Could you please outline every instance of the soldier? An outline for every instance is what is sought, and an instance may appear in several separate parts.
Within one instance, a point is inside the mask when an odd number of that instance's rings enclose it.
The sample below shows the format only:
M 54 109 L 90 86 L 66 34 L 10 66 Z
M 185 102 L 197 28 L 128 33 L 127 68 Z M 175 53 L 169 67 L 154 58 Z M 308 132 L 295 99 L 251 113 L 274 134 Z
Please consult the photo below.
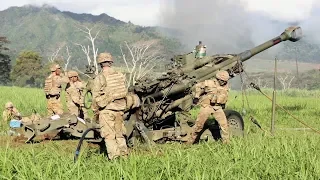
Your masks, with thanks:
M 219 124 L 221 129 L 221 135 L 223 143 L 229 143 L 229 130 L 227 120 L 225 114 L 223 110 L 227 101 L 229 88 L 228 87 L 229 73 L 226 71 L 219 71 L 216 75 L 216 79 L 208 80 L 198 83 L 195 87 L 194 98 L 193 103 L 196 104 L 200 101 L 200 111 L 194 126 L 193 125 L 193 130 L 187 144 L 193 144 L 203 127 L 209 116 L 210 116 L 212 113 L 216 120 Z M 198 100 L 202 94 L 201 101 Z
M 77 117 L 79 117 L 83 119 L 86 119 L 87 117 L 87 111 L 84 107 L 84 96 L 83 91 L 85 87 L 85 86 L 81 80 L 80 79 L 77 72 L 75 71 L 69 71 L 68 74 L 69 79 L 69 83 L 67 85 L 65 90 L 66 92 L 67 107 L 71 114 L 77 115 Z
M 20 120 L 22 119 L 21 114 L 19 112 L 14 106 L 12 102 L 7 102 L 5 105 L 5 110 L 3 112 L 3 123 L 6 124 L 11 120 L 13 119 Z
M 199 41 L 199 44 L 195 47 L 194 52 L 195 50 L 195 57 L 197 58 L 199 56 L 200 50 L 203 45 L 202 46 L 202 41 Z
M 61 69 L 59 65 L 57 64 L 53 64 L 50 69 L 51 70 L 51 74 L 47 77 L 45 81 L 45 85 L 44 90 L 46 95 L 47 101 L 47 110 L 49 115 L 60 114 L 60 115 L 63 114 L 63 106 L 60 100 L 60 96 L 63 82 L 64 83 L 67 83 L 68 81 L 67 77 L 61 74 Z
M 95 103 L 93 107 L 97 107 L 99 114 L 98 116 L 101 129 L 101 136 L 104 138 L 108 153 L 108 156 L 110 160 L 120 156 L 128 156 L 128 151 L 125 136 L 126 130 L 124 126 L 124 122 L 123 117 L 126 106 L 126 102 L 125 98 L 127 94 L 127 91 L 125 83 L 125 77 L 122 73 L 118 72 L 111 68 L 113 61 L 113 59 L 110 53 L 101 53 L 98 57 L 98 62 L 103 70 L 94 80 L 92 89 L 93 103 Z

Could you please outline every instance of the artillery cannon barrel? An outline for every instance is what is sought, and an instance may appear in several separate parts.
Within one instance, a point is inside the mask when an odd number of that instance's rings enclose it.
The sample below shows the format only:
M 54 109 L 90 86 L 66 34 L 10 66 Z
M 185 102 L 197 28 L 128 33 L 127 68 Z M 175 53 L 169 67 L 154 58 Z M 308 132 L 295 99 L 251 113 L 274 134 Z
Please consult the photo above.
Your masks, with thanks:
M 302 38 L 302 31 L 301 27 L 297 27 L 293 26 L 292 27 L 288 27 L 281 35 L 274 38 L 268 41 L 249 50 L 243 51 L 245 52 L 240 53 L 229 61 L 227 62 L 235 62 L 231 60 L 235 58 L 239 58 L 239 60 L 243 62 L 249 59 L 253 56 L 277 44 L 283 41 L 289 40 L 293 42 L 297 41 Z M 186 67 L 182 68 L 182 71 L 186 73 L 190 72 L 199 67 L 202 67 L 207 64 L 214 60 L 214 56 L 211 57 L 209 57 L 197 60 L 196 62 Z
M 274 38 L 268 41 L 249 50 L 243 51 L 245 52 L 240 53 L 232 58 L 221 63 L 217 64 L 213 67 L 209 69 L 204 69 L 200 68 L 196 70 L 193 69 L 199 67 L 204 66 L 204 65 L 213 61 L 213 58 L 207 58 L 199 61 L 187 67 L 182 69 L 183 72 L 189 72 L 193 70 L 197 81 L 202 81 L 214 77 L 218 70 L 226 70 L 232 67 L 234 62 L 241 61 L 243 62 L 249 59 L 253 56 L 279 43 L 283 41 L 289 40 L 295 42 L 301 39 L 302 35 L 302 29 L 299 27 L 288 27 L 281 35 Z M 189 80 L 187 80 L 179 84 L 173 86 L 168 95 L 179 93 L 184 91 L 191 85 L 188 83 L 193 83 Z M 160 97 L 165 95 L 169 89 L 167 88 L 159 92 L 151 95 L 151 96 L 155 98 Z

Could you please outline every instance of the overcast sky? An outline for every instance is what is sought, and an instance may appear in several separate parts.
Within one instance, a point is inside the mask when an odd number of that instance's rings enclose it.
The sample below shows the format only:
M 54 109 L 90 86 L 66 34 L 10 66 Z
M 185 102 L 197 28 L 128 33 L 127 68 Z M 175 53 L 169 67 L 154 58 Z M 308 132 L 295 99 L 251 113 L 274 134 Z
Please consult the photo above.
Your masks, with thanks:
M 103 13 L 105 13 L 111 16 L 126 22 L 130 20 L 132 23 L 142 25 L 158 25 L 160 21 L 158 21 L 162 6 L 164 4 L 175 0 L 3 0 L 0 4 L 0 10 L 4 10 L 11 6 L 22 6 L 28 4 L 42 5 L 43 3 L 50 4 L 61 10 L 71 11 L 77 13 L 90 13 L 96 15 Z M 291 21 L 308 19 L 313 8 L 320 4 L 320 0 L 237 0 L 242 1 L 246 10 L 251 11 L 264 13 L 271 18 L 278 20 Z M 198 2 L 201 6 L 201 1 Z

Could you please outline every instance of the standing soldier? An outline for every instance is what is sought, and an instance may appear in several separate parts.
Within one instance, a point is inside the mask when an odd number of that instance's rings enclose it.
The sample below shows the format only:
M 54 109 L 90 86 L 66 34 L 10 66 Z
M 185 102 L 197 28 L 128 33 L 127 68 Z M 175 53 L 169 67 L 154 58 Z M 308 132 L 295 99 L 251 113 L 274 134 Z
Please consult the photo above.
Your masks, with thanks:
M 200 103 L 200 111 L 194 126 L 193 125 L 193 130 L 187 144 L 193 144 L 201 131 L 205 123 L 212 113 L 216 120 L 219 124 L 221 129 L 221 135 L 223 143 L 229 143 L 229 130 L 227 120 L 225 114 L 223 110 L 227 101 L 229 88 L 228 87 L 229 73 L 226 71 L 219 71 L 216 75 L 216 79 L 208 80 L 199 83 L 195 85 L 194 100 L 193 99 L 194 104 Z M 200 96 L 201 96 L 201 100 L 199 101 Z
M 73 114 L 80 118 L 85 119 L 87 118 L 87 112 L 85 108 L 84 107 L 84 96 L 83 91 L 85 87 L 85 86 L 81 80 L 80 79 L 77 72 L 75 71 L 69 71 L 68 74 L 69 79 L 69 83 L 67 85 L 65 90 L 66 92 L 67 107 L 71 114 Z
M 199 56 L 200 50 L 203 45 L 202 46 L 202 41 L 199 41 L 199 44 L 197 45 L 196 46 L 194 50 L 195 50 L 195 57 L 197 58 Z
M 118 72 L 111 68 L 113 61 L 113 59 L 110 53 L 101 53 L 98 57 L 98 62 L 102 68 L 102 72 L 94 79 L 92 90 L 93 101 L 98 108 L 99 114 L 99 122 L 101 129 L 101 136 L 104 138 L 108 153 L 108 156 L 110 160 L 120 156 L 128 156 L 128 151 L 125 137 L 124 136 L 126 132 L 124 125 L 123 117 L 126 106 L 126 102 L 125 98 L 127 94 L 127 90 L 125 84 L 125 77 L 122 73 Z
M 50 69 L 51 70 L 51 74 L 47 77 L 45 81 L 45 85 L 44 90 L 46 95 L 47 101 L 47 110 L 49 115 L 60 114 L 60 115 L 63 114 L 63 106 L 60 99 L 61 92 L 62 86 L 63 83 L 67 83 L 68 81 L 67 77 L 63 76 L 61 73 L 61 69 L 59 65 L 57 64 L 53 64 Z

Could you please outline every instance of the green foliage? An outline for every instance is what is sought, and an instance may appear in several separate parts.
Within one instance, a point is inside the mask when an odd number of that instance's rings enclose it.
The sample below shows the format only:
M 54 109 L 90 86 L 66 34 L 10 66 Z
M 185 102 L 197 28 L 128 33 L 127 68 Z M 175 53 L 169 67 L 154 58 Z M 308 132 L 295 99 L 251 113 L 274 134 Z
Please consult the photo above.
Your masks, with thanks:
M 11 60 L 9 56 L 8 57 L 7 52 L 3 52 L 9 50 L 6 46 L 5 48 L 5 44 L 8 44 L 9 42 L 6 37 L 1 37 L 0 35 L 0 84 L 5 85 L 10 81 L 10 77 L 9 79 L 11 68 Z
M 265 130 L 269 130 L 271 114 L 271 102 L 253 90 L 248 97 L 251 109 L 246 109 L 248 113 L 245 117 L 245 138 L 233 138 L 230 145 L 223 145 L 218 142 L 202 143 L 190 146 L 178 143 L 159 144 L 149 149 L 145 146 L 141 145 L 131 149 L 129 158 L 109 162 L 104 155 L 99 153 L 99 146 L 84 144 L 77 164 L 73 163 L 74 152 L 78 141 L 73 140 L 67 141 L 50 141 L 34 144 L 19 144 L 8 138 L 0 137 L 0 179 L 126 179 L 258 179 L 320 179 L 319 136 L 311 131 L 288 131 L 279 128 L 297 128 L 303 126 L 279 109 L 277 109 L 276 120 L 276 133 L 273 137 L 262 131 L 249 121 L 249 115 L 253 115 Z M 318 121 L 320 111 L 316 97 L 319 97 L 319 91 L 301 91 L 302 95 L 298 94 L 298 91 L 292 90 L 287 97 L 285 92 L 277 95 L 277 102 L 296 116 L 315 128 L 320 129 Z M 1 112 L 5 102 L 11 100 L 24 115 L 29 115 L 32 107 L 42 114 L 46 113 L 45 99 L 42 90 L 29 88 L 0 87 L 0 93 Z M 235 109 L 241 112 L 242 108 L 241 92 L 231 91 L 227 108 Z M 199 110 L 195 109 L 191 111 L 195 119 Z M 264 90 L 270 96 L 271 90 Z
M 14 84 L 18 86 L 40 87 L 45 77 L 45 70 L 41 62 L 42 61 L 42 57 L 37 52 L 29 51 L 24 51 L 20 53 L 18 57 L 11 73 L 11 78 Z
M 123 64 L 122 60 L 118 58 L 121 54 L 119 45 L 124 43 L 124 41 L 130 43 L 142 40 L 157 39 L 161 39 L 163 45 L 170 47 L 171 51 L 178 44 L 167 39 L 161 34 L 157 32 L 157 28 L 149 27 L 144 27 L 126 23 L 118 20 L 105 14 L 95 16 L 88 14 L 77 14 L 69 12 L 63 12 L 54 8 L 46 7 L 37 7 L 30 6 L 26 7 L 13 7 L 3 11 L 0 11 L 0 32 L 5 32 L 5 35 L 13 41 L 10 45 L 12 58 L 15 59 L 15 54 L 16 54 L 24 49 L 29 49 L 40 53 L 44 60 L 55 52 L 60 45 L 68 45 L 72 56 L 69 67 L 78 66 L 79 69 L 87 63 L 86 55 L 82 51 L 81 47 L 73 44 L 74 43 L 79 43 L 87 47 L 89 44 L 91 47 L 91 42 L 85 37 L 88 35 L 78 29 L 79 25 L 84 25 L 92 29 L 92 35 L 94 36 L 100 28 L 101 30 L 95 42 L 96 46 L 99 50 L 98 53 L 106 51 L 111 52 L 115 58 L 115 64 Z M 63 48 L 60 55 L 66 56 L 65 48 Z M 92 51 L 90 53 L 92 56 Z

